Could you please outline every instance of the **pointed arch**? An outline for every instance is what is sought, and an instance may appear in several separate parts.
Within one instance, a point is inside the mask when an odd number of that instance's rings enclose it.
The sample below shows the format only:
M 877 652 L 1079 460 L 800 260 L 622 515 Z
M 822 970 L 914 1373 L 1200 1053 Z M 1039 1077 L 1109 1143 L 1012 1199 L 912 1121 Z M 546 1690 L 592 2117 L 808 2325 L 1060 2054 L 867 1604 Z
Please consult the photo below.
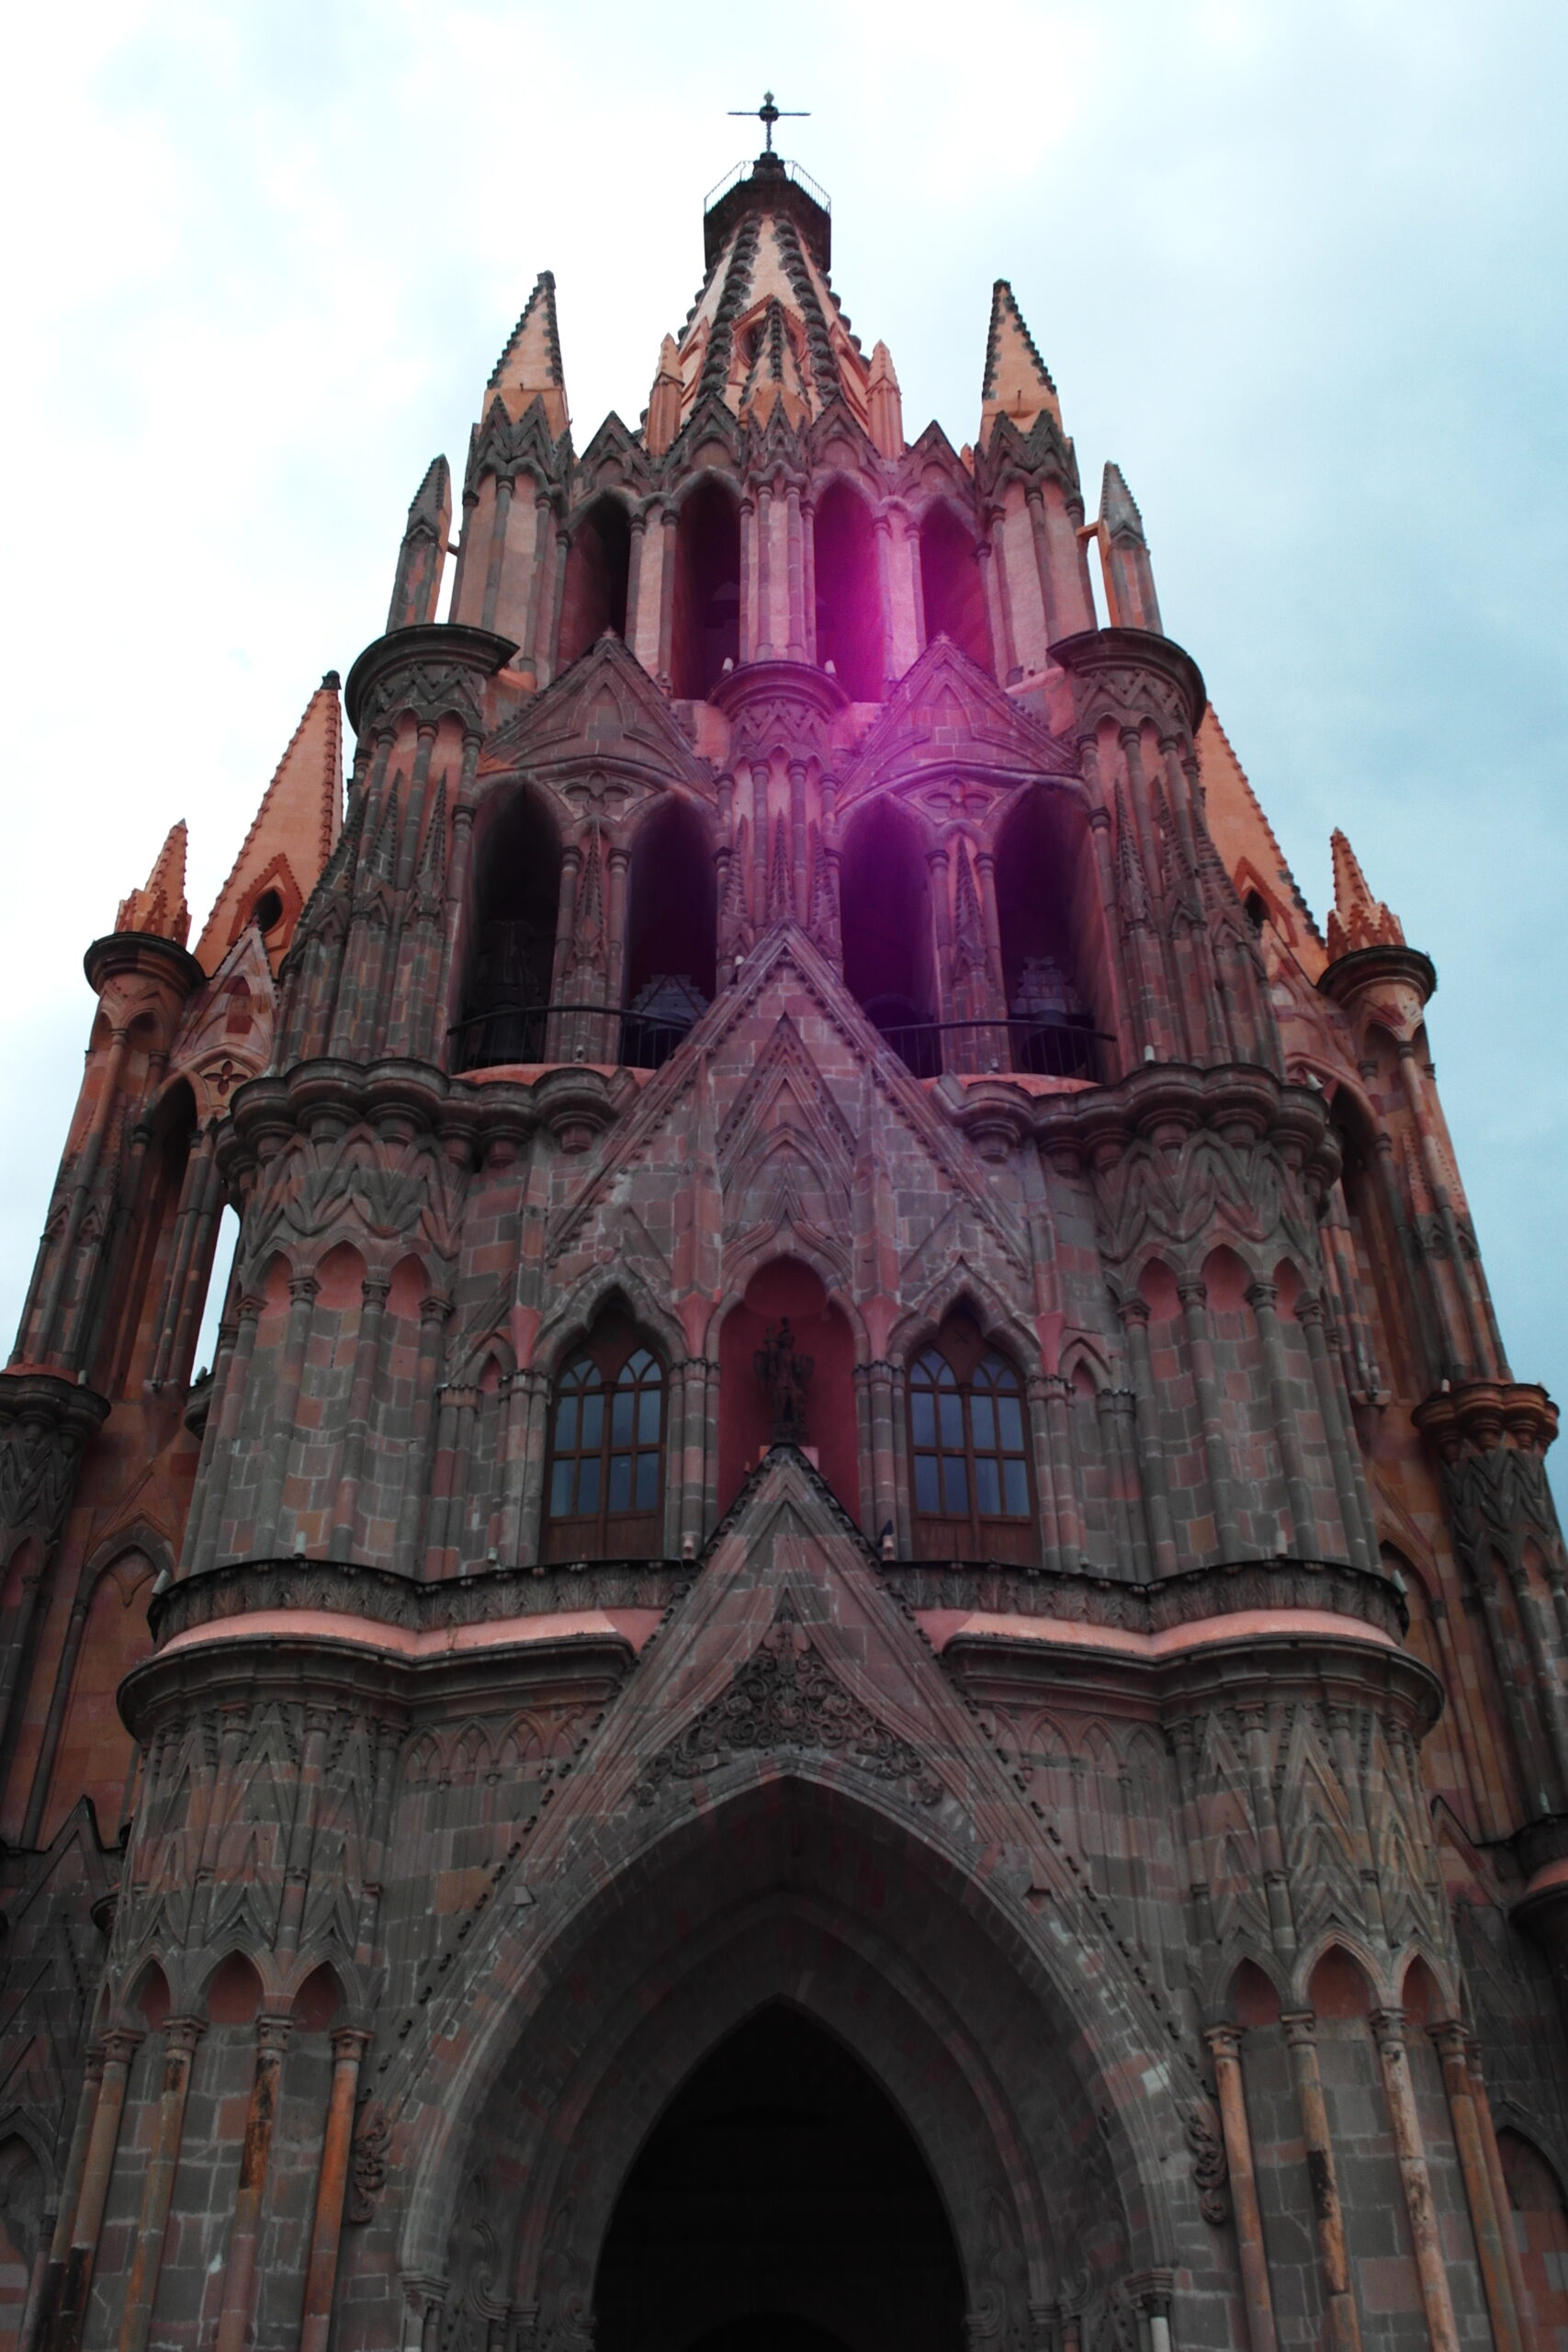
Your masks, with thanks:
M 678 698 L 705 699 L 728 667 L 740 659 L 741 548 L 739 491 L 727 476 L 706 467 L 692 481 L 681 496 L 677 513 L 673 605 L 669 618 L 671 685 Z
M 634 835 L 627 893 L 622 1059 L 634 1067 L 660 1067 L 715 999 L 717 930 L 716 883 L 709 824 L 692 801 L 673 791 L 660 797 L 648 811 Z
M 944 637 L 990 675 L 997 674 L 979 566 L 978 545 L 973 526 L 951 499 L 939 495 L 932 498 L 920 514 L 918 531 L 918 564 L 924 620 L 922 646 Z
M 630 1314 L 607 1303 L 558 1365 L 551 1387 L 539 1556 L 547 1563 L 594 1557 L 639 1558 L 661 1555 L 671 1399 L 671 1363 Z
M 1039 1541 L 1025 1372 L 1011 1353 L 989 1341 L 977 1318 L 955 1306 L 908 1363 L 906 1382 L 914 1547 L 919 1557 L 996 1559 L 1029 1564 L 1037 1560 Z
M 919 831 L 911 814 L 886 794 L 858 809 L 846 829 L 842 849 L 840 894 L 845 982 L 867 1016 L 916 1076 L 936 1076 L 942 1066 L 939 1036 L 931 1025 L 941 1019 L 941 997 L 935 964 L 930 879 Z
M 835 473 L 815 493 L 813 540 L 818 661 L 826 668 L 830 665 L 852 702 L 880 701 L 885 690 L 888 650 L 885 642 L 876 534 L 871 505 L 862 486 L 847 475 Z
M 1014 1069 L 1051 1076 L 1090 1079 L 1102 1075 L 1098 1034 L 1111 1029 L 1111 988 L 1104 914 L 1085 812 L 1076 797 L 1036 782 L 1016 797 L 998 828 L 995 843 L 997 917 L 1001 944 L 1004 991 Z
M 545 1050 L 544 1008 L 550 1002 L 554 978 L 562 860 L 559 831 L 544 798 L 518 783 L 508 791 L 488 795 L 475 820 L 469 904 L 462 948 L 465 976 L 458 1024 L 450 1043 L 452 1068 L 461 1070 L 542 1059 Z

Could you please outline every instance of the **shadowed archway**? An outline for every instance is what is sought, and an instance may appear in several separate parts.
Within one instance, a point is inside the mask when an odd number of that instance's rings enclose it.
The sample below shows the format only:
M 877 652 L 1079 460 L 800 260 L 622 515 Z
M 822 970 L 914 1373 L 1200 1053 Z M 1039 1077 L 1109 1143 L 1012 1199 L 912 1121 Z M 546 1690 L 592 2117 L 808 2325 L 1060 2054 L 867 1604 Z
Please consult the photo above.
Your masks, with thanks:
M 840 2041 L 795 2009 L 775 2002 L 740 2025 L 693 2073 L 661 2116 L 624 2182 L 601 2256 L 595 2295 L 597 2352 L 734 2352 L 761 2344 L 781 2352 L 958 2352 L 964 2309 L 964 2278 L 942 2199 L 910 2131 L 869 2073 Z

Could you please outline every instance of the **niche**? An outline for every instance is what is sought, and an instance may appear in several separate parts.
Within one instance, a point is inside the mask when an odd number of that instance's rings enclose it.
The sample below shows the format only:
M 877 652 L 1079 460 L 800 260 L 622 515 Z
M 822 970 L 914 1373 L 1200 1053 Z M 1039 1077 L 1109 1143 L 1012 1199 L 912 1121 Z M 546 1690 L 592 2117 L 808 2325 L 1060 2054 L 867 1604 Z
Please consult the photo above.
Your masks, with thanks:
M 772 1261 L 750 1277 L 742 1298 L 727 1315 L 720 1334 L 719 1508 L 725 1510 L 774 1438 L 770 1398 L 755 1363 L 770 1334 L 788 1319 L 795 1355 L 812 1363 L 804 1389 L 806 1444 L 842 1506 L 858 1521 L 861 1508 L 852 1337 L 844 1315 L 830 1303 L 819 1275 L 799 1260 L 785 1258 Z
M 919 529 L 920 579 L 925 619 L 925 639 L 928 645 L 942 636 L 984 669 L 994 671 L 980 573 L 973 537 L 949 505 L 939 502 L 927 510 Z
M 997 899 L 1013 1069 L 1038 1075 L 1093 1080 L 1101 1075 L 1095 1014 L 1102 933 L 1092 859 L 1077 817 L 1037 786 L 1016 802 L 997 836 Z
M 549 819 L 526 792 L 518 791 L 497 814 L 476 846 L 477 871 L 463 1013 L 454 1043 L 453 1066 L 464 1069 L 542 1060 L 553 967 L 560 871 L 559 842 Z
M 152 1371 L 161 1327 L 159 1315 L 178 1248 L 178 1212 L 197 1122 L 194 1094 L 184 1080 L 168 1090 L 153 1112 L 137 1200 L 95 1371 L 95 1384 L 111 1396 L 130 1393 Z M 179 1296 L 167 1299 L 166 1312 L 178 1319 L 186 1284 L 181 1283 Z M 205 1283 L 206 1264 L 186 1270 L 186 1282 Z M 171 1365 L 175 1377 L 184 1379 L 188 1364 Z
M 733 491 L 710 475 L 682 502 L 677 523 L 675 579 L 671 637 L 671 681 L 674 695 L 683 699 L 705 699 L 724 673 L 726 663 L 739 661 L 740 554 L 739 510 Z
M 842 481 L 831 482 L 816 504 L 814 537 L 818 661 L 825 667 L 830 660 L 840 683 L 853 701 L 877 701 L 883 694 L 885 667 L 874 528 L 866 503 Z
M 653 810 L 637 832 L 630 864 L 622 1060 L 632 1067 L 655 1068 L 666 1060 L 713 999 L 715 989 L 716 906 L 714 865 L 703 821 L 689 803 L 671 796 Z
M 841 921 L 846 983 L 868 1017 L 917 1077 L 937 1076 L 942 1069 L 940 1031 L 933 1027 L 937 1000 L 932 962 L 929 878 L 915 827 L 905 812 L 886 797 L 863 811 L 848 829 L 841 865 Z
M 141 1552 L 127 1550 L 98 1577 L 82 1627 L 75 1658 L 60 1669 L 71 1675 L 68 1706 L 51 1778 L 50 1801 L 44 1816 L 42 1842 L 47 1845 L 82 1796 L 86 1796 L 93 1806 L 100 1843 L 112 1847 L 130 1807 L 137 1753 L 118 1714 L 115 1695 L 127 1675 L 151 1653 L 152 1643 L 146 1617 L 153 1579 L 153 1566 Z
M 558 673 L 588 650 L 606 630 L 626 639 L 631 536 L 627 512 L 618 500 L 604 496 L 590 505 L 573 524 L 567 565 L 558 656 Z

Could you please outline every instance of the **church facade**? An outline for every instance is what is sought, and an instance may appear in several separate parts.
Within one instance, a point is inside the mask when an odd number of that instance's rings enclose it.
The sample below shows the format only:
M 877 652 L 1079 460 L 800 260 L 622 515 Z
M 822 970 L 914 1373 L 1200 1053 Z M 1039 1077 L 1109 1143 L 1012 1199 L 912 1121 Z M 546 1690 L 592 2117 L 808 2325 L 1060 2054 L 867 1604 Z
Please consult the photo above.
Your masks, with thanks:
M 1546 2352 L 1568 2341 L 1568 1564 L 1543 1475 L 1556 1408 L 1506 1363 L 1434 1080 L 1426 1018 L 1436 974 L 1336 837 L 1336 909 L 1319 934 L 1187 653 L 1165 634 L 1139 509 L 1112 465 L 1090 515 L 1055 389 L 1005 282 L 995 289 L 974 446 L 906 433 L 888 351 L 864 352 L 832 289 L 827 200 L 770 151 L 708 199 L 703 285 L 634 432 L 614 415 L 576 448 L 548 275 L 540 278 L 484 390 L 459 486 L 438 458 L 408 511 L 386 631 L 312 696 L 193 953 L 180 827 L 85 959 L 95 1005 L 83 1081 L 0 1408 L 0 2345 L 215 2352 Z M 195 1355 L 225 1209 L 239 1218 L 210 1371 Z

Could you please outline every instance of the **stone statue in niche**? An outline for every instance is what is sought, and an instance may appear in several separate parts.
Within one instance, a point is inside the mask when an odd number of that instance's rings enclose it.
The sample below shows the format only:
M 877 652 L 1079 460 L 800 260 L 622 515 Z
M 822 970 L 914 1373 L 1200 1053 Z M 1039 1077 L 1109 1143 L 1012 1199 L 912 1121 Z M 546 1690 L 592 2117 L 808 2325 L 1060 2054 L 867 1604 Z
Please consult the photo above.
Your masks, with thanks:
M 771 1416 L 773 1442 L 804 1447 L 807 1442 L 806 1392 L 814 1370 L 814 1359 L 797 1354 L 788 1317 L 767 1328 L 763 1346 L 754 1353 L 756 1374 L 766 1394 Z

